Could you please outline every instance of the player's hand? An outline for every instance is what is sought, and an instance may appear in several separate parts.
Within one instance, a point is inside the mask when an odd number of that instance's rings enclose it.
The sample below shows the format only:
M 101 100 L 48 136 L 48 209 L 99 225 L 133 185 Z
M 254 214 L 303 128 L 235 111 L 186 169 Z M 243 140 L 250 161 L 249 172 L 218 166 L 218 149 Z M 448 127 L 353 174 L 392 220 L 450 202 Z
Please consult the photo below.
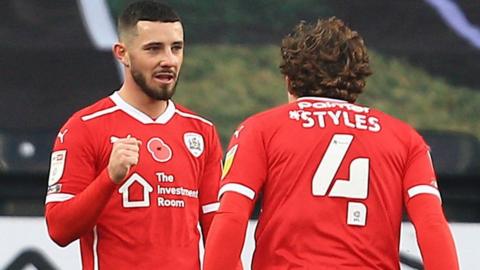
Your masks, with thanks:
M 110 177 L 114 183 L 118 184 L 125 178 L 129 171 L 131 167 L 137 164 L 139 159 L 139 153 L 141 141 L 136 139 L 132 137 L 126 138 L 118 139 L 113 145 L 107 169 Z

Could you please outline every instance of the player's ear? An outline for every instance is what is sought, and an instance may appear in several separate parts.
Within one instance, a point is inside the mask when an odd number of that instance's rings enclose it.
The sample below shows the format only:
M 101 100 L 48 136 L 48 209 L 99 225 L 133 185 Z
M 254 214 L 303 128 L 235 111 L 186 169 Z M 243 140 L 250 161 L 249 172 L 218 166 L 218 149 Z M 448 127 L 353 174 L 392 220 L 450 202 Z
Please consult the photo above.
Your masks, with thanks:
M 116 59 L 122 63 L 125 67 L 129 67 L 130 66 L 129 61 L 127 50 L 125 44 L 121 43 L 115 43 L 113 46 L 112 50 L 114 55 Z

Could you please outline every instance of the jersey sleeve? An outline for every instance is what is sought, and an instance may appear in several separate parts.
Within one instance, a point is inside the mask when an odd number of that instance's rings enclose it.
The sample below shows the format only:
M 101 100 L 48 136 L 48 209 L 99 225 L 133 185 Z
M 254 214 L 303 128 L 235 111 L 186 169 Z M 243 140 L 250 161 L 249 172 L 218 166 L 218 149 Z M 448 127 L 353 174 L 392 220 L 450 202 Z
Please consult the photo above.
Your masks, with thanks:
M 429 147 L 418 133 L 412 129 L 407 162 L 406 164 L 403 182 L 404 194 L 404 201 L 407 203 L 414 197 L 421 194 L 427 194 L 435 196 L 441 200 L 440 191 L 439 193 Z
M 53 202 L 59 202 L 69 200 L 86 188 L 96 176 L 93 141 L 95 137 L 90 135 L 87 128 L 80 118 L 74 116 L 62 127 L 55 141 L 51 157 L 48 185 L 48 190 L 46 198 L 46 204 Z
M 241 194 L 252 200 L 256 200 L 266 178 L 267 172 L 267 158 L 264 141 L 264 137 L 261 128 L 261 123 L 256 122 L 254 118 L 250 118 L 240 125 L 233 135 L 231 139 L 225 159 L 221 185 L 219 196 L 220 197 L 226 192 L 236 192 Z
M 233 192 L 229 192 L 222 197 L 220 208 L 215 216 L 212 226 L 207 239 L 205 251 L 204 266 L 204 270 L 242 269 L 241 260 L 242 249 L 245 241 L 245 236 L 249 218 L 254 206 L 254 202 L 241 194 Z
M 437 183 L 428 145 L 418 133 L 412 130 L 410 149 L 404 177 L 404 199 L 407 213 L 411 221 L 415 228 L 418 243 L 426 269 L 459 269 L 455 245 L 446 219 L 445 218 L 441 204 L 441 198 Z
M 202 228 L 205 237 L 209 229 L 214 213 L 219 209 L 218 195 L 222 165 L 222 151 L 220 141 L 217 132 L 213 126 L 212 131 L 208 137 L 207 148 L 207 154 L 203 173 L 200 180 L 199 194 L 200 210 L 200 221 Z
M 454 270 L 459 269 L 458 257 L 453 237 L 448 224 L 445 218 L 440 201 L 432 196 L 415 196 L 408 202 L 406 209 L 411 221 L 415 227 L 417 242 L 420 249 L 425 269 L 448 270 Z
M 79 119 L 71 118 L 59 132 L 53 149 L 49 179 L 49 187 L 47 192 L 45 214 L 49 235 L 59 246 L 64 246 L 77 239 L 88 231 L 92 229 L 114 190 L 116 186 L 110 178 L 106 168 L 96 175 L 95 153 L 92 144 L 93 136 L 89 136 L 87 128 Z

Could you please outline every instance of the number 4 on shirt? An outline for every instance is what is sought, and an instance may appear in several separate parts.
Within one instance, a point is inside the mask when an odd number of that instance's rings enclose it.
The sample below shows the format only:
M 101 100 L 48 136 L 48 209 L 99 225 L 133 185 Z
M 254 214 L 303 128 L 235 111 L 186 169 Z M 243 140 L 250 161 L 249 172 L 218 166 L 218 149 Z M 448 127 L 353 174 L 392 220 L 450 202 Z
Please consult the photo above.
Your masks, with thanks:
M 366 199 L 368 194 L 369 166 L 369 158 L 357 158 L 351 161 L 349 165 L 349 179 L 345 180 L 341 179 L 335 179 L 335 175 L 342 163 L 353 139 L 353 135 L 343 134 L 335 134 L 330 142 L 326 151 L 316 171 L 312 181 L 312 195 L 317 196 L 340 197 L 356 199 Z M 364 226 L 366 217 L 366 207 L 363 203 L 355 202 L 349 202 L 348 206 L 347 223 L 351 225 L 357 225 Z M 327 196 L 327 193 L 333 181 L 333 186 Z

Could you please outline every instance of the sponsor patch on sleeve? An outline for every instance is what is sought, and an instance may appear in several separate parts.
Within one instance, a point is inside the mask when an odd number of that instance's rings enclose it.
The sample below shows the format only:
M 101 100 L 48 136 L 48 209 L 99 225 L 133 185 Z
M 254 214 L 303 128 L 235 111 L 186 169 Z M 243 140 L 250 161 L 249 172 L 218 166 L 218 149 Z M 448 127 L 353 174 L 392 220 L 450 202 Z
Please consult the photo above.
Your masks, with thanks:
M 49 178 L 48 185 L 51 186 L 57 183 L 61 178 L 63 174 L 65 165 L 66 155 L 66 150 L 60 150 L 52 153 L 50 167 Z
M 56 185 L 49 186 L 47 190 L 47 194 L 59 193 L 61 190 L 62 184 L 54 184 Z
M 227 153 L 225 157 L 225 161 L 223 166 L 222 175 L 222 179 L 227 175 L 230 170 L 232 164 L 238 147 L 238 143 L 237 145 L 234 145 Z

